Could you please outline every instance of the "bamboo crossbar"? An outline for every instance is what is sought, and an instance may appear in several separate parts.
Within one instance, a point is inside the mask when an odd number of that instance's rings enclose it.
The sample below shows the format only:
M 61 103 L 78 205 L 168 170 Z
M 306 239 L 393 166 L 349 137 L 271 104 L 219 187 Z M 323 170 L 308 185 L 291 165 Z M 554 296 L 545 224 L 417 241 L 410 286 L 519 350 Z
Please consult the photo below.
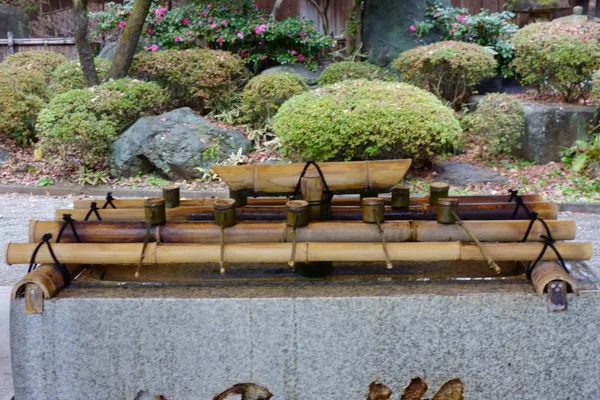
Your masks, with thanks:
M 454 224 L 446 225 L 431 221 L 390 221 L 383 224 L 384 237 L 387 242 L 421 242 L 472 241 L 463 229 Z M 298 241 L 311 242 L 340 241 L 345 242 L 376 242 L 381 239 L 376 225 L 350 221 L 333 221 L 331 222 L 314 222 L 305 227 L 297 228 L 296 235 Z M 80 240 L 85 243 L 132 243 L 145 241 L 146 222 L 91 222 L 74 222 L 75 229 Z M 169 222 L 151 228 L 149 240 L 164 243 L 218 243 L 220 239 L 220 227 L 211 222 Z M 225 230 L 225 243 L 236 243 L 286 242 L 291 240 L 291 229 L 283 222 L 239 222 L 238 224 Z M 529 221 L 467 221 L 463 223 L 482 242 L 516 242 L 522 239 L 530 223 Z M 63 223 L 56 221 L 34 221 L 30 221 L 29 236 L 30 243 L 38 243 L 44 234 L 51 233 L 55 241 Z M 566 220 L 546 221 L 555 240 L 574 240 L 576 227 L 574 221 Z M 546 232 L 541 223 L 536 221 L 527 239 L 535 241 Z M 76 242 L 73 232 L 69 227 L 64 230 L 61 242 Z
M 335 193 L 351 193 L 366 189 L 378 192 L 386 192 L 403 179 L 412 162 L 409 158 L 400 160 L 363 161 L 349 162 L 329 162 L 319 164 L 329 187 Z M 301 163 L 296 164 L 221 166 L 216 165 L 211 167 L 232 190 L 241 191 L 248 194 L 265 195 L 283 195 L 293 193 L 305 164 Z M 316 171 L 313 165 L 307 171 Z
M 507 201 L 508 196 L 485 196 L 481 195 L 459 196 L 451 196 L 449 198 L 457 199 L 462 203 L 497 203 Z M 284 206 L 288 199 L 286 198 L 248 198 L 248 207 L 259 206 Z M 119 209 L 134 208 L 143 208 L 144 204 L 144 199 L 118 199 L 111 202 Z M 207 198 L 203 199 L 181 199 L 179 204 L 183 207 L 193 207 L 212 206 L 215 199 Z M 345 206 L 356 206 L 360 205 L 360 199 L 357 197 L 335 197 L 332 201 L 332 205 Z M 96 202 L 101 208 L 105 201 L 104 199 L 86 199 L 82 200 L 74 200 L 73 209 L 89 209 L 92 202 Z M 524 203 L 543 202 L 543 196 L 532 194 L 522 195 Z M 429 204 L 429 196 L 410 197 L 410 204 Z M 388 206 L 392 200 L 388 197 L 384 199 Z
M 137 264 L 144 244 L 138 243 L 83 244 L 76 243 L 60 243 L 51 245 L 59 261 L 68 264 Z M 476 245 L 459 242 L 436 242 L 432 243 L 388 243 L 387 248 L 391 260 L 407 262 L 430 261 L 484 261 L 485 257 Z M 328 261 L 341 262 L 385 262 L 385 256 L 380 243 L 364 243 L 357 247 L 355 243 L 339 242 L 320 243 L 316 242 L 298 242 L 294 262 L 300 263 Z M 152 243 L 147 246 L 144 256 L 144 264 L 181 264 L 218 263 L 221 258 L 221 246 L 217 244 L 160 244 Z M 224 245 L 224 261 L 230 263 L 274 263 L 283 264 L 289 261 L 292 250 L 292 243 L 240 243 Z M 489 256 L 496 261 L 531 261 L 536 259 L 542 250 L 543 243 L 486 243 L 482 245 Z M 592 243 L 576 242 L 556 243 L 556 247 L 565 260 L 589 260 L 592 255 Z M 9 265 L 29 263 L 32 253 L 38 244 L 9 243 L 5 250 L 5 262 Z M 41 263 L 52 263 L 53 259 L 44 245 L 38 252 L 36 260 Z M 546 251 L 543 260 L 557 260 L 554 251 Z
M 458 211 L 463 220 L 487 220 L 510 219 L 515 208 L 515 203 L 483 203 L 481 204 L 461 204 Z M 179 207 L 166 210 L 167 221 L 197 221 L 212 220 L 213 206 L 200 206 L 198 207 Z M 424 204 L 411 206 L 409 210 L 399 210 L 386 207 L 386 220 L 419 220 L 436 219 L 436 209 Z M 285 208 L 276 206 L 264 207 L 244 207 L 237 209 L 237 219 L 242 220 L 285 220 Z M 120 209 L 107 209 L 97 210 L 103 221 L 144 221 L 144 210 L 140 208 Z M 537 202 L 526 205 L 530 210 L 538 213 L 541 218 L 552 220 L 556 219 L 558 215 L 558 204 L 551 202 Z M 361 220 L 361 211 L 359 206 L 332 206 L 332 220 Z M 71 214 L 74 219 L 83 221 L 89 210 L 81 209 L 57 209 L 55 213 L 55 220 L 62 220 L 64 214 Z M 521 207 L 516 219 L 527 219 L 527 214 Z M 92 214 L 89 220 L 95 220 L 96 216 Z

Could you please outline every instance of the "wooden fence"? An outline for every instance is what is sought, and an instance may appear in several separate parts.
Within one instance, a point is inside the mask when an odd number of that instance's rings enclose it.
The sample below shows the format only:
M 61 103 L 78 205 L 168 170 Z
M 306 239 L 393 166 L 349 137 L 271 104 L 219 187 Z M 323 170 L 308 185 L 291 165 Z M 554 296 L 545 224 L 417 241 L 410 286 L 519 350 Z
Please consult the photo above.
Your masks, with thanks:
M 0 39 L 0 62 L 2 62 L 5 57 L 11 54 L 35 50 L 42 50 L 54 52 L 62 54 L 71 59 L 76 59 L 78 56 L 77 49 L 73 38 L 47 38 L 43 39 L 35 38 L 12 38 L 12 34 L 9 33 L 9 39 Z

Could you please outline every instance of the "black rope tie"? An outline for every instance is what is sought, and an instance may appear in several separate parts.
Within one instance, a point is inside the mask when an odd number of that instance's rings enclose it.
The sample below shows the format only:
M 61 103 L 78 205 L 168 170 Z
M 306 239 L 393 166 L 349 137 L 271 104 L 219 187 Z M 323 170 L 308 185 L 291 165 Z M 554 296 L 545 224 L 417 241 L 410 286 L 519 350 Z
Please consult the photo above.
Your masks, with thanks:
M 88 221 L 88 220 L 92 213 L 94 213 L 98 221 L 102 221 L 102 219 L 98 211 L 99 209 L 96 202 L 92 202 L 90 206 L 90 208 L 84 219 L 84 221 Z
M 70 227 L 74 237 L 77 243 L 81 243 L 81 241 L 75 228 L 74 221 L 76 220 L 72 219 L 71 214 L 63 214 L 63 220 L 64 222 L 59 231 L 59 233 L 57 239 L 56 238 L 56 243 L 60 243 L 63 234 L 67 227 Z
M 301 189 L 301 184 L 302 180 L 311 164 L 316 168 L 319 175 L 326 193 L 326 196 L 322 200 L 318 201 L 309 201 L 309 206 L 312 206 L 324 204 L 329 204 L 333 198 L 333 194 L 329 187 L 327 183 L 324 175 L 321 169 L 317 163 L 313 161 L 307 161 L 300 175 L 296 186 L 293 194 L 288 199 L 293 200 L 300 193 Z
M 555 246 L 556 241 L 550 237 L 544 235 L 539 236 L 544 244 L 544 246 L 536 260 L 528 265 L 526 273 L 528 279 L 531 279 L 531 275 L 534 269 L 537 264 L 543 257 L 548 248 L 552 249 L 556 255 L 562 267 L 567 273 L 569 272 L 566 266 L 566 264 L 560 253 L 558 251 Z
M 32 254 L 29 265 L 28 272 L 29 273 L 33 271 L 39 266 L 36 262 L 36 258 L 39 251 L 45 244 L 54 262 L 54 268 L 58 270 L 62 277 L 65 286 L 71 282 L 70 273 L 68 269 L 64 264 L 60 263 L 55 254 L 49 241 L 53 238 L 52 234 L 47 233 L 43 235 L 41 242 L 37 245 Z
M 114 205 L 113 200 L 115 200 L 113 196 L 112 197 L 112 192 L 108 192 L 106 198 L 106 200 L 103 206 L 102 205 L 102 209 L 106 209 L 109 205 L 114 209 L 118 208 Z
M 544 220 L 538 217 L 538 213 L 536 212 L 531 212 L 530 217 L 530 222 L 523 237 L 521 241 L 522 243 L 526 242 L 533 227 L 535 223 L 535 222 L 539 220 L 544 226 L 548 235 L 551 235 L 549 228 Z
M 511 190 L 509 191 L 510 195 L 508 201 L 510 203 L 514 201 L 516 204 L 515 208 L 512 215 L 511 219 L 516 219 L 519 209 L 522 208 L 524 209 L 528 217 L 528 218 L 532 218 L 532 213 L 524 202 L 522 196 L 518 194 L 518 190 Z

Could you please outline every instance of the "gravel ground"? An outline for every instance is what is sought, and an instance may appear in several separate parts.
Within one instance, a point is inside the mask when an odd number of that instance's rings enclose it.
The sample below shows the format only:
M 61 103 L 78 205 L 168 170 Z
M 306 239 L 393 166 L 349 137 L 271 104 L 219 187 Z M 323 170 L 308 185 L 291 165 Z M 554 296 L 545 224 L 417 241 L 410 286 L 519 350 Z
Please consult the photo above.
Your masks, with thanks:
M 54 218 L 54 209 L 59 208 L 67 208 L 72 207 L 72 199 L 63 197 L 20 195 L 15 194 L 11 195 L 0 195 L 0 233 L 0 246 L 2 250 L 0 254 L 0 286 L 13 285 L 26 271 L 27 265 L 9 266 L 4 263 L 4 250 L 5 244 L 11 241 L 16 242 L 26 242 L 28 235 L 28 222 L 31 218 L 36 219 L 49 220 Z M 600 237 L 597 230 L 600 225 L 600 215 L 596 214 L 561 213 L 561 219 L 575 219 L 577 223 L 577 241 L 591 241 L 594 245 L 594 258 L 589 262 L 600 277 Z

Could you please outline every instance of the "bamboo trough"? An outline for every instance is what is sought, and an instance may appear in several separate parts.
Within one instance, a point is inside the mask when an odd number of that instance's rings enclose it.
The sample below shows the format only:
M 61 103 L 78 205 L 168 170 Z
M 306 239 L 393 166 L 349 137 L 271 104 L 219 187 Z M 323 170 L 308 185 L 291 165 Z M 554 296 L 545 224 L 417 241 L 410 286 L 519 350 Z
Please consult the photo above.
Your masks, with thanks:
M 508 200 L 508 196 L 503 196 L 493 195 L 487 196 L 481 195 L 455 196 L 451 195 L 447 198 L 457 199 L 462 203 L 498 203 L 503 199 Z M 249 198 L 247 201 L 247 207 L 281 206 L 283 207 L 288 200 L 287 198 Z M 111 201 L 117 209 L 144 208 L 144 199 L 115 199 Z M 204 199 L 180 199 L 180 207 L 212 207 L 215 200 L 214 198 L 206 198 Z M 360 199 L 357 197 L 333 197 L 331 204 L 334 206 L 360 206 Z M 74 201 L 73 209 L 84 209 L 89 210 L 93 202 L 101 206 L 105 200 L 103 199 L 83 199 Z M 521 196 L 525 204 L 545 201 L 542 196 L 535 194 L 526 194 Z M 429 204 L 429 196 L 410 197 L 410 204 L 414 205 L 425 204 Z M 391 201 L 389 197 L 383 199 L 388 206 Z
M 457 224 L 439 224 L 434 221 L 389 221 L 382 224 L 386 242 L 421 242 L 472 241 L 468 234 Z M 350 221 L 332 221 L 330 222 L 311 222 L 307 226 L 296 229 L 296 239 L 300 242 L 326 242 L 330 241 L 353 242 L 380 242 L 380 234 L 376 225 Z M 144 241 L 146 232 L 146 222 L 77 222 L 73 223 L 79 239 L 84 243 L 138 243 Z M 220 227 L 210 222 L 167 222 L 166 224 L 153 226 L 149 233 L 149 240 L 164 243 L 220 243 Z M 286 242 L 291 241 L 291 228 L 284 222 L 240 222 L 225 230 L 224 239 L 225 243 L 243 243 Z M 530 221 L 468 221 L 463 224 L 482 242 L 517 242 L 522 240 L 530 224 Z M 43 235 L 49 233 L 56 239 L 63 223 L 56 221 L 38 221 L 32 220 L 29 227 L 29 243 L 36 243 L 41 241 Z M 574 240 L 576 227 L 574 221 L 564 220 L 546 221 L 555 240 Z M 527 239 L 534 241 L 547 233 L 541 223 L 537 222 L 532 227 Z M 72 229 L 66 228 L 61 239 L 62 243 L 76 241 Z
M 143 254 L 143 264 L 182 264 L 217 263 L 223 260 L 229 263 L 257 263 L 284 264 L 288 262 L 292 253 L 292 243 L 234 243 L 223 246 L 216 244 L 166 244 L 148 243 L 145 250 L 143 243 L 57 243 L 52 246 L 55 255 L 62 263 L 99 265 L 106 264 L 137 264 L 140 260 L 140 255 Z M 294 261 L 298 263 L 333 262 L 385 262 L 387 257 L 382 248 L 381 243 L 362 243 L 359 247 L 350 242 L 300 242 L 296 245 Z M 455 242 L 401 243 L 387 243 L 387 252 L 390 259 L 397 262 L 440 261 L 487 261 L 477 245 L 455 241 Z M 536 259 L 544 247 L 543 243 L 485 243 L 481 245 L 486 253 L 496 261 L 530 261 Z M 8 243 L 5 252 L 5 262 L 9 265 L 29 263 L 37 244 L 21 243 Z M 568 243 L 563 242 L 554 244 L 565 260 L 589 260 L 592 255 L 592 247 L 590 243 Z M 53 259 L 47 247 L 41 247 L 37 255 L 37 261 L 44 264 L 53 263 Z M 545 252 L 542 261 L 557 260 L 555 252 Z M 220 252 L 224 249 L 223 258 Z
M 386 192 L 403 179 L 413 160 L 409 159 L 395 160 L 340 162 L 321 163 L 320 167 L 332 192 L 336 194 L 351 193 L 366 190 L 377 193 Z M 301 163 L 294 164 L 260 165 L 225 166 L 213 166 L 212 170 L 226 183 L 231 190 L 241 192 L 249 196 L 272 195 L 288 195 L 294 192 L 305 164 Z M 315 166 L 310 166 L 308 171 L 316 172 Z
M 463 220 L 506 220 L 512 218 L 516 203 L 482 203 L 460 204 L 458 210 Z M 199 206 L 197 207 L 179 207 L 167 209 L 166 213 L 167 221 L 173 222 L 194 221 L 209 221 L 213 219 L 213 206 Z M 386 207 L 385 214 L 386 220 L 435 220 L 437 216 L 436 209 L 425 204 L 411 206 L 408 210 L 402 210 Z M 278 221 L 285 220 L 285 207 L 270 206 L 272 207 L 241 207 L 236 210 L 237 218 L 241 220 L 264 220 Z M 110 209 L 97 209 L 102 221 L 143 221 L 145 217 L 143 208 L 124 208 Z M 331 211 L 331 220 L 361 220 L 361 209 L 357 206 L 332 206 Z M 557 219 L 559 209 L 557 204 L 552 202 L 534 202 L 526 205 L 530 210 L 538 213 L 541 218 L 552 220 Z M 57 209 L 55 213 L 55 220 L 62 220 L 64 214 L 70 214 L 76 220 L 84 220 L 88 213 L 86 209 Z M 529 219 L 526 209 L 520 208 L 515 219 Z M 92 214 L 89 220 L 95 220 L 96 216 Z

